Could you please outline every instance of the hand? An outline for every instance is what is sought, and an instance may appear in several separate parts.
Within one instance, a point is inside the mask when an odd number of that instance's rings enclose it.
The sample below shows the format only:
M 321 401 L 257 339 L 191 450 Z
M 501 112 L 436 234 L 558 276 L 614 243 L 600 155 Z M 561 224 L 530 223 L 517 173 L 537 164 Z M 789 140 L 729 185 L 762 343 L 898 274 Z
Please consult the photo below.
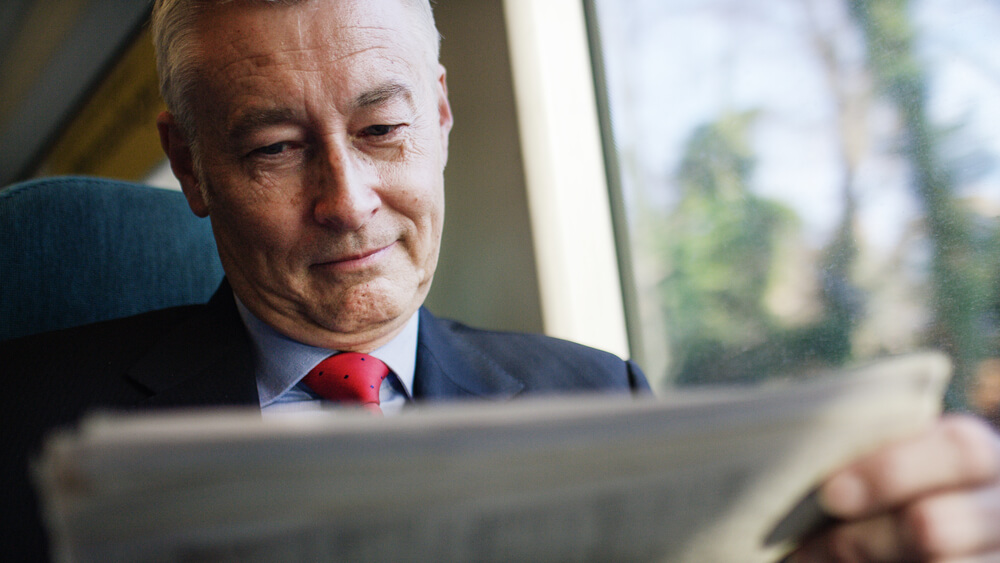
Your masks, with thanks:
M 847 466 L 832 476 L 820 489 L 820 501 L 827 512 L 844 521 L 807 541 L 789 560 L 795 562 L 869 562 L 922 561 L 945 562 L 1000 562 L 1000 437 L 981 420 L 968 416 L 950 416 L 940 419 L 931 429 L 916 437 L 884 448 Z

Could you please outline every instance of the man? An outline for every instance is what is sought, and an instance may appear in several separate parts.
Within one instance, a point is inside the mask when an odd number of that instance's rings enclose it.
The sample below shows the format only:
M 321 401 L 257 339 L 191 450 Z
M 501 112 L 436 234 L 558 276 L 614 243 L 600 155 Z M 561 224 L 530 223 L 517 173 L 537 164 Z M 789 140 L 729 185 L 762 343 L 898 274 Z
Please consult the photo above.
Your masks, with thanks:
M 179 0 L 157 3 L 153 25 L 164 97 L 171 109 L 157 120 L 162 144 L 194 213 L 210 217 L 227 281 L 208 305 L 169 310 L 0 345 L 3 368 L 13 382 L 3 428 L 11 429 L 13 460 L 3 474 L 15 497 L 5 505 L 3 533 L 25 558 L 39 556 L 43 541 L 26 476 L 27 456 L 38 449 L 42 434 L 95 408 L 142 409 L 164 406 L 257 404 L 267 413 L 290 404 L 315 403 L 317 392 L 299 381 L 332 351 L 367 353 L 392 370 L 379 392 L 383 412 L 398 410 L 406 401 L 510 397 L 571 389 L 627 392 L 648 388 L 638 368 L 611 355 L 553 339 L 477 331 L 437 319 L 421 309 L 436 267 L 444 217 L 443 175 L 452 120 L 443 69 L 437 60 L 437 32 L 426 0 L 371 0 L 284 2 L 194 2 Z
M 443 174 L 452 119 L 443 68 L 437 62 L 437 36 L 426 0 L 306 0 L 298 2 L 231 1 L 198 3 L 164 0 L 157 3 L 154 23 L 163 91 L 170 110 L 157 120 L 162 143 L 194 213 L 210 218 L 228 281 L 208 305 L 169 310 L 16 342 L 0 350 L 16 377 L 6 396 L 26 399 L 3 408 L 12 426 L 30 428 L 14 451 L 33 450 L 43 430 L 72 420 L 92 406 L 136 408 L 201 404 L 259 404 L 266 412 L 281 404 L 315 400 L 314 392 L 299 382 L 317 358 L 338 351 L 369 353 L 389 364 L 392 374 L 380 390 L 384 407 L 407 400 L 494 397 L 565 390 L 645 390 L 643 375 L 633 365 L 603 353 L 540 337 L 486 333 L 439 320 L 420 308 L 433 277 L 443 221 Z M 797 554 L 805 560 L 897 560 L 993 552 L 1000 559 L 1000 446 L 996 437 L 972 419 L 950 419 L 923 435 L 858 461 L 825 484 L 821 495 L 831 513 L 846 520 Z M 33 523 L 9 525 L 28 535 Z M 9 477 L 20 491 L 22 475 Z

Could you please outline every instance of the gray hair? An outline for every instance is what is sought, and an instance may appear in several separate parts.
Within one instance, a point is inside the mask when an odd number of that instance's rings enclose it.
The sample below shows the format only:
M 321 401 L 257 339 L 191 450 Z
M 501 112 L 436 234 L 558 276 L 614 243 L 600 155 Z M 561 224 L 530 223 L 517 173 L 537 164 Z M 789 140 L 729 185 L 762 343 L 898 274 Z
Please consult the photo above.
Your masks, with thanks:
M 160 92 L 169 110 L 173 114 L 188 142 L 195 142 L 195 130 L 190 102 L 194 94 L 196 57 L 193 35 L 196 20 L 200 12 L 208 6 L 235 1 L 251 3 L 291 6 L 306 3 L 313 0 L 156 0 L 152 11 L 151 30 L 156 55 Z M 440 37 L 435 24 L 430 0 L 404 0 L 404 3 L 415 9 L 419 16 L 420 29 L 427 34 L 428 43 L 432 48 L 430 54 L 434 63 L 439 59 Z

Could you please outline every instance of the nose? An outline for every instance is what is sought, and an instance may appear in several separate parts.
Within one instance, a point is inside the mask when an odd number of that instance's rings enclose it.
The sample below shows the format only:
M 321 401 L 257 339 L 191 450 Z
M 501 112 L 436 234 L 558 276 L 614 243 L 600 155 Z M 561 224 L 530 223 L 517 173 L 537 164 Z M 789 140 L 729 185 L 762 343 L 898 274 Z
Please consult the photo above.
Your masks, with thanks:
M 336 143 L 332 143 L 322 151 L 315 178 L 316 194 L 313 207 L 313 213 L 317 222 L 343 231 L 356 231 L 365 225 L 375 214 L 381 206 L 381 199 L 376 189 L 376 176 L 371 166 L 366 163 L 363 156 L 355 154 L 353 148 Z

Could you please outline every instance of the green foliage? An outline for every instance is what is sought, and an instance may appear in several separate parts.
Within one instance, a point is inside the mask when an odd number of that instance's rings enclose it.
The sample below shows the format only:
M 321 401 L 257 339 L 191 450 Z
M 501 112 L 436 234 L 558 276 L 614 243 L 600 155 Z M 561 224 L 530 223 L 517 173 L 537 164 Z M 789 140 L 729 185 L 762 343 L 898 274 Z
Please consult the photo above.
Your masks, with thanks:
M 755 116 L 753 112 L 725 117 L 696 130 L 689 141 L 677 175 L 681 197 L 659 236 L 661 253 L 670 269 L 659 286 L 676 367 L 672 378 L 676 384 L 753 382 L 767 377 L 844 363 L 851 355 L 851 334 L 864 308 L 864 293 L 852 284 L 851 271 L 857 255 L 853 234 L 854 206 L 849 200 L 840 231 L 823 253 L 819 273 L 824 314 L 811 326 L 790 328 L 780 325 L 766 306 L 765 297 L 773 281 L 780 245 L 795 238 L 798 220 L 794 213 L 780 204 L 754 194 L 749 188 L 755 162 L 747 137 Z
M 777 245 L 795 224 L 795 215 L 780 204 L 753 194 L 748 187 L 755 161 L 746 136 L 755 114 L 748 113 L 726 117 L 696 130 L 689 141 L 677 175 L 681 196 L 671 215 L 661 223 L 663 229 L 657 236 L 668 272 L 660 285 L 660 294 L 679 371 L 678 380 L 695 379 L 701 382 L 715 378 L 711 374 L 718 371 L 711 361 L 722 358 L 727 350 L 743 350 L 759 346 L 774 332 L 773 321 L 764 304 L 764 298 L 771 281 Z

